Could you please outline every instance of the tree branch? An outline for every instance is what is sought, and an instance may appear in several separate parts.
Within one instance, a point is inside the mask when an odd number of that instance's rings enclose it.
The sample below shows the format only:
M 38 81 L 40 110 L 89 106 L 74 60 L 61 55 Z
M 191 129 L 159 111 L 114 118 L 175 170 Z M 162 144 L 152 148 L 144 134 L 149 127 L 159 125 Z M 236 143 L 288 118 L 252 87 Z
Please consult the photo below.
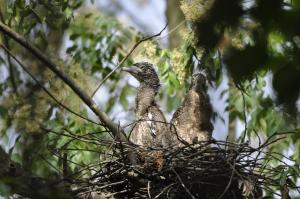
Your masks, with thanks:
M 0 23 L 0 31 L 2 32 L 25 48 L 30 52 L 44 64 L 70 87 L 82 100 L 97 116 L 99 119 L 103 124 L 105 126 L 111 131 L 115 138 L 119 138 L 120 140 L 125 142 L 129 142 L 125 135 L 124 134 L 124 130 L 121 128 L 110 119 L 105 112 L 100 111 L 99 107 L 96 104 L 77 84 L 76 82 L 71 79 L 68 75 L 58 68 L 54 62 L 53 62 L 47 57 L 38 49 L 34 46 L 32 45 L 24 38 L 16 32 L 1 22 Z
M 12 54 L 12 52 L 2 44 L 0 42 L 0 47 L 6 52 L 8 56 L 13 58 L 26 73 L 31 77 L 42 90 L 48 94 L 48 96 L 54 100 L 57 104 L 71 113 L 85 120 L 94 124 L 100 125 L 98 124 L 100 123 L 94 122 L 94 121 L 79 114 L 72 110 L 68 107 L 62 103 L 57 99 L 56 98 L 53 94 L 36 79 L 33 74 L 30 73 L 30 72 L 18 58 Z
M 6 52 L 7 58 L 9 69 L 9 74 L 13 90 L 18 97 L 18 92 L 16 83 L 16 79 L 14 71 L 14 67 L 11 62 L 11 58 L 9 54 L 7 53 Z M 3 40 L 5 46 L 9 49 L 10 49 L 9 42 L 8 38 L 4 35 Z M 0 19 L 2 23 L 5 23 L 5 21 L 1 8 L 0 9 Z
M 12 194 L 15 193 L 19 194 L 24 197 L 28 197 L 34 199 L 41 198 L 50 199 L 54 198 L 63 199 L 69 199 L 73 198 L 70 191 L 62 184 L 52 183 L 56 181 L 44 178 L 41 178 L 33 175 L 24 170 L 19 164 L 10 160 L 9 156 L 0 146 L 0 161 L 1 159 L 0 168 L 0 174 L 1 184 L 5 185 L 10 190 Z
M 144 38 L 140 40 L 132 46 L 132 47 L 126 55 L 112 71 L 103 79 L 92 94 L 92 98 L 95 94 L 108 78 L 123 64 L 133 52 L 142 42 L 149 40 L 155 37 L 160 36 L 163 31 L 167 28 L 168 24 L 166 24 L 160 32 L 154 35 L 147 37 Z

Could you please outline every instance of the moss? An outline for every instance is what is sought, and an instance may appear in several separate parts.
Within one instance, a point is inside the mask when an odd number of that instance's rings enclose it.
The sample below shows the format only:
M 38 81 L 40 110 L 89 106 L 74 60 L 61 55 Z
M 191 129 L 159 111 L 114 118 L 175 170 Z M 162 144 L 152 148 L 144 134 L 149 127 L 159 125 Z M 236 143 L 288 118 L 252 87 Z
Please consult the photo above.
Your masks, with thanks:
M 184 14 L 186 19 L 189 21 L 195 22 L 196 21 L 203 17 L 205 17 L 206 13 L 209 13 L 206 11 L 210 10 L 215 0 L 184 0 L 182 1 L 181 2 L 181 8 Z

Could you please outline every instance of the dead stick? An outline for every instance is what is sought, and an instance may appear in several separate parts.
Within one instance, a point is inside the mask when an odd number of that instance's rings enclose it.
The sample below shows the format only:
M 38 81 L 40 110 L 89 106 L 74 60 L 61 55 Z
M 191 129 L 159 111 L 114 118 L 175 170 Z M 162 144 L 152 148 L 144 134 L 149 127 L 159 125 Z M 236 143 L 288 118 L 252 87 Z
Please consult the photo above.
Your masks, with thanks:
M 192 199 L 196 199 L 195 198 L 186 186 L 179 175 L 175 170 L 173 167 L 172 170 L 177 177 L 181 184 L 181 185 Z

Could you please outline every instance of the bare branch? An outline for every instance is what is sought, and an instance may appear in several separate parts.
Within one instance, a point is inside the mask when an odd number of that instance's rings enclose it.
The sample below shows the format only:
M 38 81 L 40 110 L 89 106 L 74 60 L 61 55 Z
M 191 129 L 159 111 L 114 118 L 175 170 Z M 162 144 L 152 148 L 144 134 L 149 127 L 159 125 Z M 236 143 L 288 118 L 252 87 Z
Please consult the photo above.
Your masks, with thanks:
M 154 35 L 147 37 L 144 38 L 140 40 L 132 46 L 132 47 L 127 54 L 119 63 L 107 76 L 103 79 L 92 94 L 92 98 L 95 94 L 108 78 L 124 63 L 133 52 L 142 42 L 152 39 L 152 38 L 160 36 L 163 31 L 167 28 L 168 24 L 166 24 L 162 30 L 158 33 Z
M 195 198 L 186 186 L 179 175 L 175 170 L 173 167 L 172 170 L 177 177 L 178 180 L 180 181 L 181 185 L 192 199 L 196 199 Z

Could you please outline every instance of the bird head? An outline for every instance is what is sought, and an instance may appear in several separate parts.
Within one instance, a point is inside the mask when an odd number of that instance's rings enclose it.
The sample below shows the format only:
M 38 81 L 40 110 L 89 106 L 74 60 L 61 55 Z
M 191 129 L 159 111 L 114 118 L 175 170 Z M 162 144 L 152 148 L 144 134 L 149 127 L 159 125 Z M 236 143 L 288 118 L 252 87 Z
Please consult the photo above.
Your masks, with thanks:
M 197 91 L 206 91 L 207 89 L 207 79 L 205 75 L 201 73 L 196 73 L 192 75 L 191 88 L 192 89 L 196 90 Z
M 159 79 L 157 74 L 154 68 L 153 64 L 146 62 L 139 62 L 134 64 L 129 68 L 124 68 L 123 71 L 125 71 L 129 73 L 138 80 L 141 84 L 145 84 L 154 88 L 158 89 L 160 85 Z

